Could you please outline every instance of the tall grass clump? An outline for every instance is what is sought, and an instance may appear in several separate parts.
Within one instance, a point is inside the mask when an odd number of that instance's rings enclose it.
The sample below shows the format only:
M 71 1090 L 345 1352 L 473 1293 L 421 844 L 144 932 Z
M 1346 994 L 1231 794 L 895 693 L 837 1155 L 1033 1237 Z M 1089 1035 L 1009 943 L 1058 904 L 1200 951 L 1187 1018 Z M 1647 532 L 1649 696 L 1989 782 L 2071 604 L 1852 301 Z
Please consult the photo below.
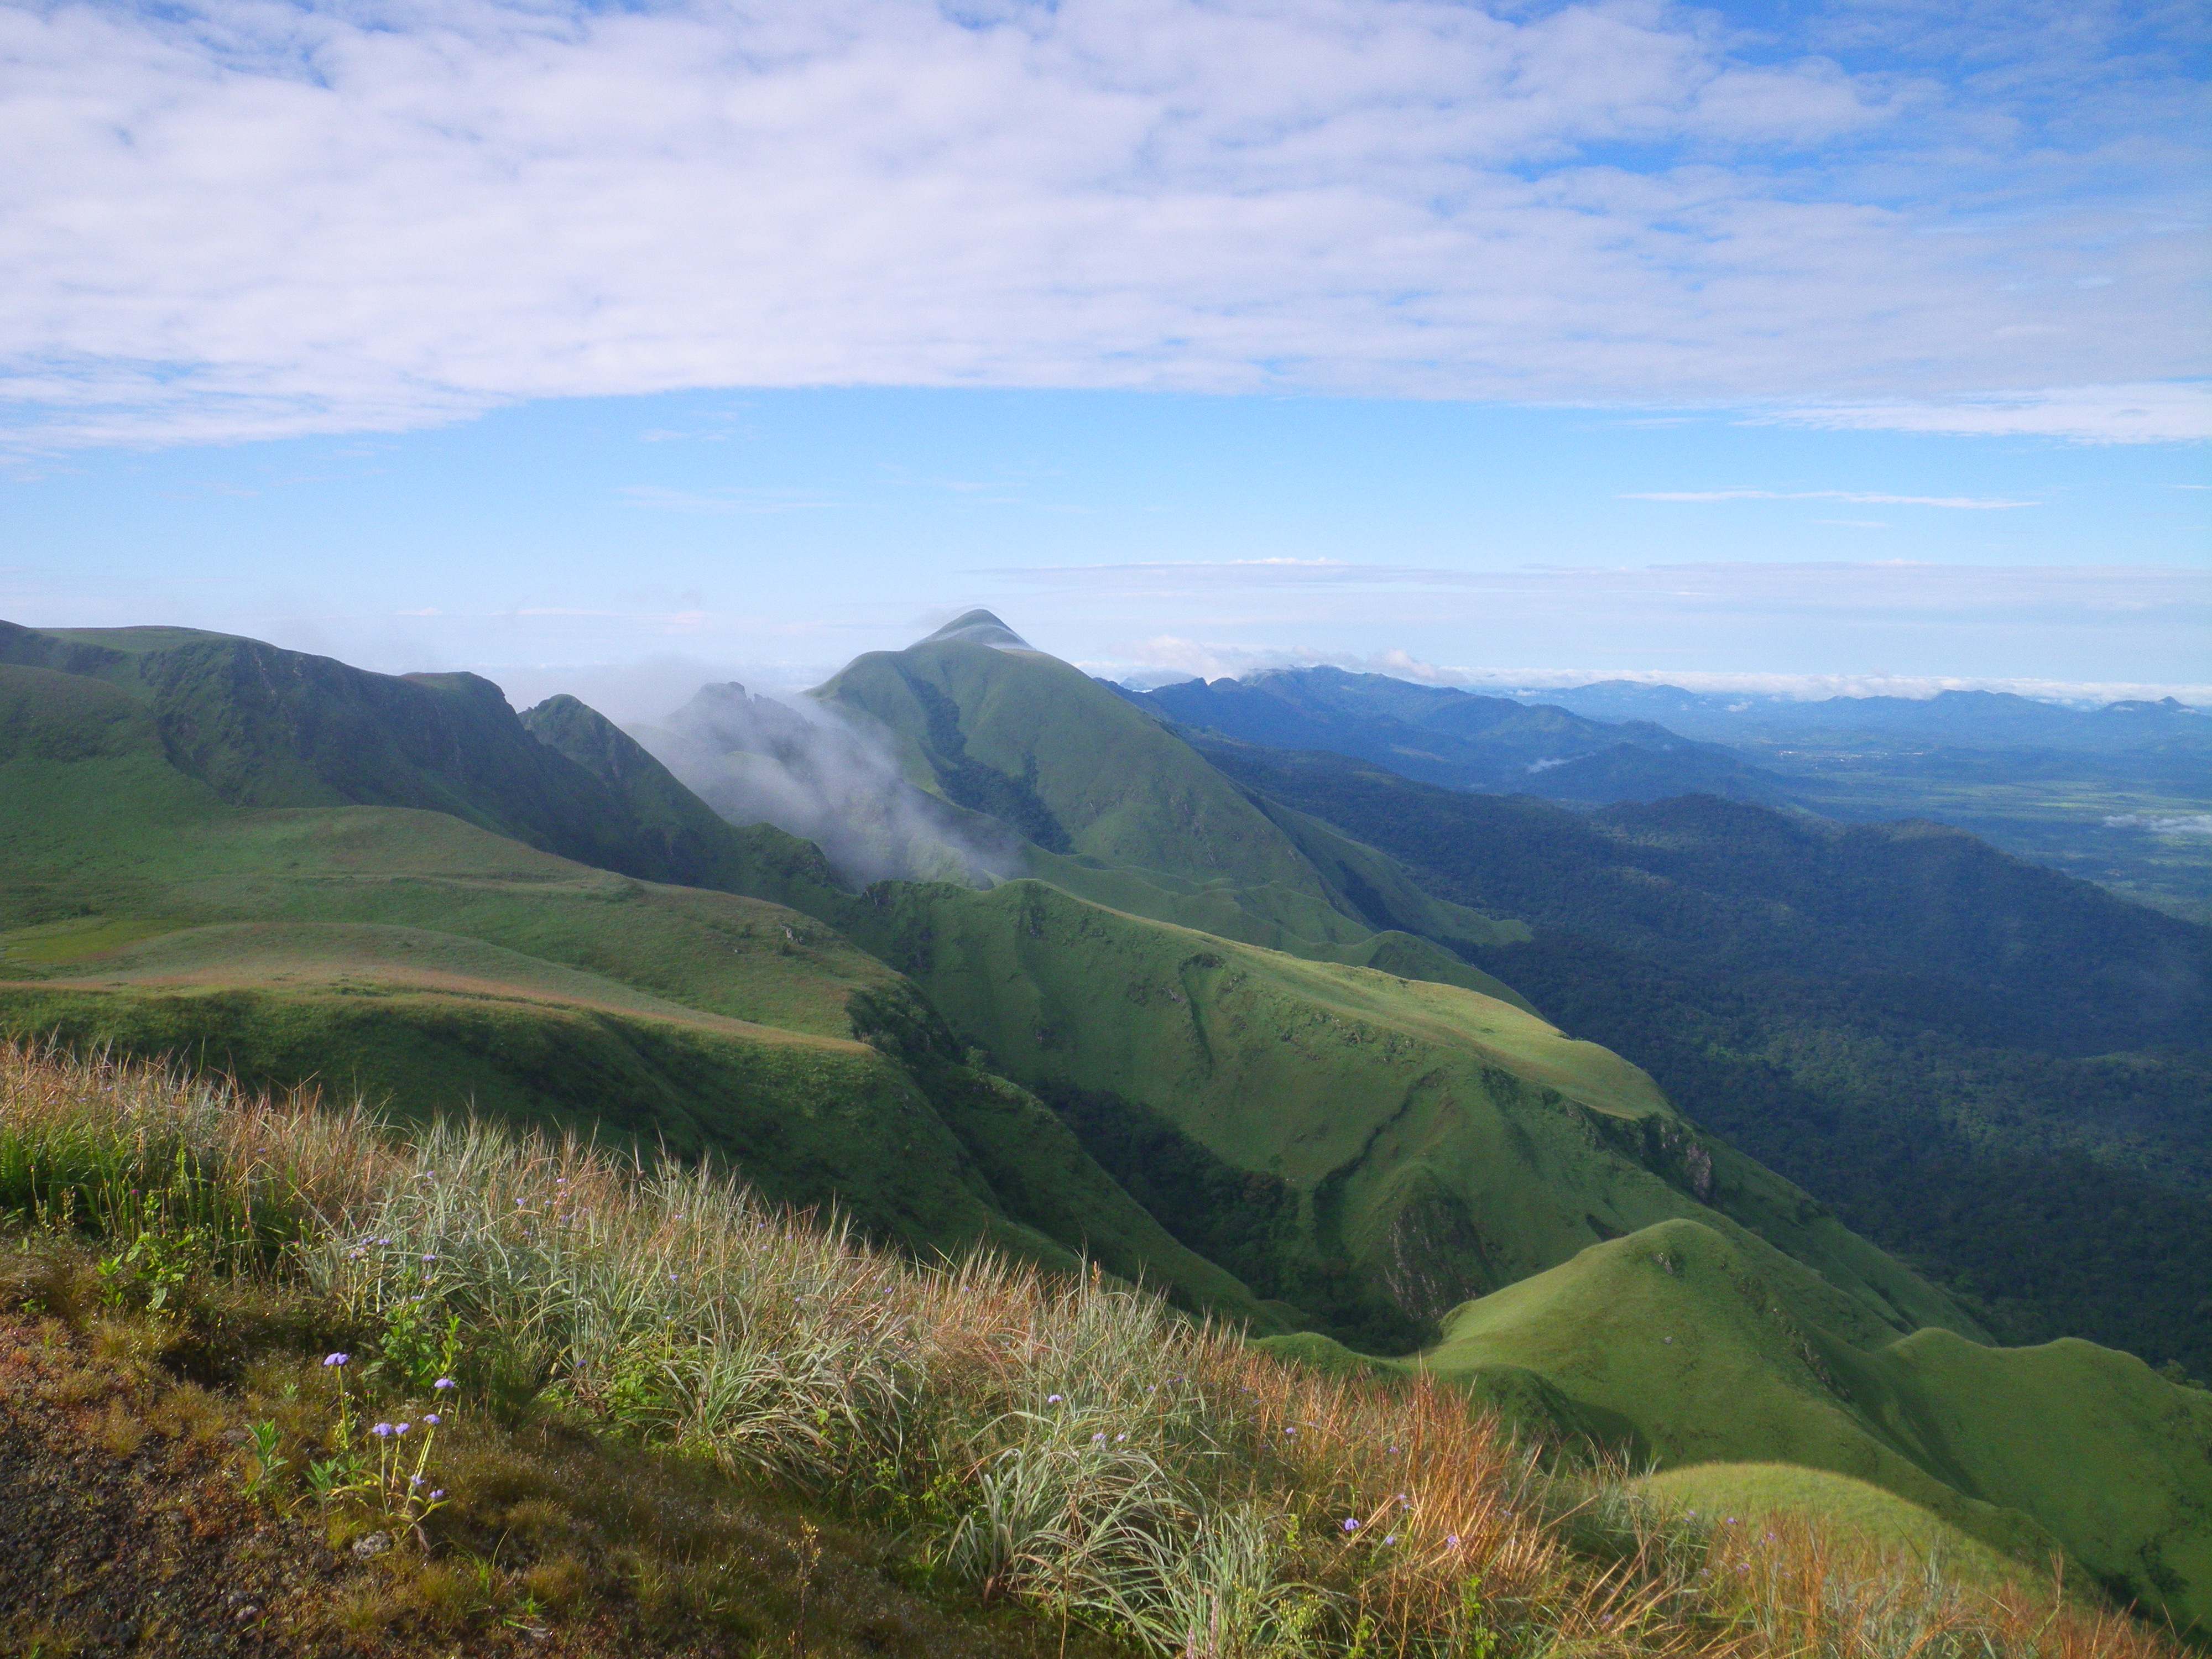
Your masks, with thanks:
M 1058 1277 L 987 1254 L 927 1265 L 872 1244 L 842 1223 L 767 1206 L 726 1172 L 621 1158 L 586 1145 L 455 1120 L 396 1135 L 359 1111 L 327 1113 L 307 1095 L 254 1097 L 165 1068 L 0 1048 L 0 1203 L 24 1224 L 102 1232 L 213 1228 L 230 1271 L 287 1276 L 357 1331 L 395 1393 L 455 1382 L 458 1397 L 512 1419 L 549 1415 L 771 1480 L 896 1537 L 914 1572 L 938 1584 L 1113 1632 L 1142 1651 L 1200 1659 L 1275 1656 L 1781 1655 L 1857 1659 L 2142 1659 L 2171 1650 L 2134 1621 L 2025 1589 L 1978 1589 L 1780 1522 L 1722 1536 L 1632 1499 L 1599 1470 L 1563 1471 L 1437 1382 L 1327 1375 L 1275 1358 L 1103 1275 Z
M 391 1158 L 365 1112 L 327 1113 L 311 1096 L 249 1097 L 228 1080 L 103 1055 L 82 1061 L 30 1045 L 0 1043 L 0 1209 L 33 1224 L 128 1242 L 189 1239 L 232 1270 L 274 1260 L 314 1232 L 316 1216 L 302 1201 L 311 1192 L 337 1206 L 362 1201 L 382 1184 Z

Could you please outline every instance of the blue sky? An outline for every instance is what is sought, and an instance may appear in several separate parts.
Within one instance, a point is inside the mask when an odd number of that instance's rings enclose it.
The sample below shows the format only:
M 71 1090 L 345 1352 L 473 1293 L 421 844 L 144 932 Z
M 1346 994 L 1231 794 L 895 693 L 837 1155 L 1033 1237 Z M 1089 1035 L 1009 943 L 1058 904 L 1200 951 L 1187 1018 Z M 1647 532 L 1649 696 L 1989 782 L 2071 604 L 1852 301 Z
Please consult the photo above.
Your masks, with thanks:
M 36 162 L 0 173 L 0 617 L 46 624 L 173 620 L 249 632 L 386 667 L 481 665 L 526 696 L 568 683 L 641 706 L 700 671 L 789 684 L 981 603 L 1061 655 L 1139 678 L 1322 659 L 1458 678 L 1571 672 L 2199 686 L 2209 672 L 2203 22 L 2193 8 L 2118 4 L 1452 5 L 1422 0 L 1107 0 L 943 8 L 898 0 L 625 7 L 228 2 L 194 8 L 0 7 L 0 145 Z

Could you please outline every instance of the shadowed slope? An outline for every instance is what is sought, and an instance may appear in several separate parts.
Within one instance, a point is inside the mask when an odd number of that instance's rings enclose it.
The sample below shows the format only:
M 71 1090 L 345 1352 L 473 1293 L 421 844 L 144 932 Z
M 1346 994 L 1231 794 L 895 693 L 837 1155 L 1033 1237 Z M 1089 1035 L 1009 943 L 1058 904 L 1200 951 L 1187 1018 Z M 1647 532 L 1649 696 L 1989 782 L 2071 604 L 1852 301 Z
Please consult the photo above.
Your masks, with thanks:
M 1752 1228 L 1826 1274 L 1888 1334 L 1933 1322 L 1977 1328 L 1953 1304 L 1844 1230 L 1802 1194 L 1684 1123 L 1644 1075 L 1602 1048 L 1571 1039 L 1521 1006 L 1456 987 L 1298 958 L 1097 908 L 1040 883 L 1012 883 L 985 894 L 915 884 L 874 889 L 847 924 L 854 938 L 909 973 L 957 1030 L 1061 1109 L 1099 1158 L 1181 1236 L 1261 1289 L 1370 1347 L 1403 1349 L 1453 1303 L 1563 1261 L 1589 1243 L 1674 1214 Z
M 1849 1223 L 1981 1297 L 2014 1341 L 2075 1334 L 2212 1376 L 2212 1307 L 2203 1264 L 2212 1254 L 2211 933 L 2000 853 L 1971 836 L 1932 823 L 1827 827 L 1729 802 L 1695 798 L 1580 816 L 1545 803 L 1448 791 L 1338 757 L 1213 744 L 1206 752 L 1233 775 L 1376 842 L 1451 897 L 1526 917 L 1535 937 L 1474 957 L 1528 993 L 1551 1018 L 1636 1060 L 1696 1119 L 1835 1206 Z
M 1645 720 L 1607 724 L 1565 709 L 1323 666 L 1271 671 L 1243 679 L 1194 680 L 1125 696 L 1176 723 L 1251 743 L 1293 750 L 1322 750 L 1375 763 L 1407 776 L 1454 787 L 1526 793 L 1590 804 L 1653 799 L 1699 789 L 1731 798 L 1779 803 L 1788 800 L 1790 783 L 1714 744 L 1691 742 Z

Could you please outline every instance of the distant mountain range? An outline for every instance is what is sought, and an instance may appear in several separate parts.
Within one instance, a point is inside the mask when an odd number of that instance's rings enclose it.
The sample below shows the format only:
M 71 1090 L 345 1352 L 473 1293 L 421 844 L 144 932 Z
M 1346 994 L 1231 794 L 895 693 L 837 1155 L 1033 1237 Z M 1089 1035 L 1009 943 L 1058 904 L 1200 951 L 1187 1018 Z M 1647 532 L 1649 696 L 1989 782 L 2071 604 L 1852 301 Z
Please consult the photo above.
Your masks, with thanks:
M 0 629 L 0 1034 L 188 1056 L 260 1084 L 315 1080 L 416 1116 L 466 1107 L 732 1164 L 773 1197 L 839 1206 L 860 1227 L 926 1253 L 987 1246 L 1071 1271 L 1087 1261 L 1307 1358 L 1430 1370 L 1532 1430 L 1664 1462 L 1794 1461 L 1865 1476 L 2027 1559 L 2061 1549 L 2118 1595 L 2191 1620 L 2212 1617 L 2212 1401 L 2118 1349 L 2205 1369 L 2201 1109 L 2212 935 L 1941 830 L 1845 829 L 1758 804 L 1759 769 L 1664 731 L 1346 675 L 1130 696 L 1029 647 L 995 616 L 975 611 L 906 650 L 863 655 L 794 708 L 721 686 L 633 734 L 568 696 L 519 713 L 472 676 L 383 676 L 244 639 L 179 629 Z M 1466 782 L 1665 772 L 1741 787 L 1580 812 Z M 1310 738 L 1322 731 L 1451 775 L 1428 781 Z M 2074 1171 L 2081 1201 L 2046 1181 L 2039 1227 L 2003 1183 Z M 2086 1424 L 2055 1460 L 2042 1421 L 2057 1401 Z M 2069 1340 L 2004 1349 L 1991 1327 Z M 2002 1278 L 2013 1259 L 2058 1282 Z
M 1323 666 L 1263 672 L 1243 680 L 1191 681 L 1124 695 L 1178 725 L 1278 748 L 1326 750 L 1374 762 L 1423 781 L 1588 805 L 1656 799 L 1694 792 L 1780 805 L 1791 800 L 1788 783 L 1717 744 L 1692 741 L 1647 720 L 1592 719 L 1559 705 L 1535 704 Z
M 1323 666 L 1269 671 L 1239 680 L 1192 681 L 1125 695 L 1184 729 L 1289 750 L 1326 750 L 1449 787 L 1537 797 L 1584 809 L 1699 793 L 1857 823 L 1926 817 L 1969 829 L 2003 848 L 2200 922 L 2212 921 L 2212 715 L 2168 699 L 2081 710 L 2002 693 L 1947 692 L 1929 699 L 1723 696 L 1618 680 L 1541 695 L 1488 696 Z
M 1805 700 L 1771 696 L 1698 693 L 1671 686 L 1608 680 L 1540 696 L 1544 702 L 1598 721 L 1663 722 L 1672 731 L 1713 743 L 1803 739 L 1817 735 L 1849 738 L 1885 738 L 1979 748 L 2060 748 L 2105 752 L 2172 747 L 2212 755 L 2212 714 L 2169 698 L 2115 702 L 2092 711 L 2004 692 L 1947 690 L 1924 699 L 1879 696 Z

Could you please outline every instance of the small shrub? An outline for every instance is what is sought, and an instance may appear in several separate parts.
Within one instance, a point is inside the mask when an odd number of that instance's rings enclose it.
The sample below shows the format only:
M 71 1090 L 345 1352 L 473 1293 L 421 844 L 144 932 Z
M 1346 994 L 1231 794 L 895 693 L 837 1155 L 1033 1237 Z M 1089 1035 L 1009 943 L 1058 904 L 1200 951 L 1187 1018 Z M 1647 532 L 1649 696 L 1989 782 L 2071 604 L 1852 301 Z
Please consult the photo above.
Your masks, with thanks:
M 149 1426 L 130 1403 L 122 1398 L 112 1398 L 102 1418 L 97 1437 L 103 1447 L 117 1457 L 128 1457 L 137 1450 L 148 1437 Z
M 535 1563 L 522 1575 L 525 1590 L 534 1601 L 556 1612 L 566 1612 L 579 1604 L 590 1587 L 590 1572 L 585 1564 L 574 1555 L 558 1554 Z

